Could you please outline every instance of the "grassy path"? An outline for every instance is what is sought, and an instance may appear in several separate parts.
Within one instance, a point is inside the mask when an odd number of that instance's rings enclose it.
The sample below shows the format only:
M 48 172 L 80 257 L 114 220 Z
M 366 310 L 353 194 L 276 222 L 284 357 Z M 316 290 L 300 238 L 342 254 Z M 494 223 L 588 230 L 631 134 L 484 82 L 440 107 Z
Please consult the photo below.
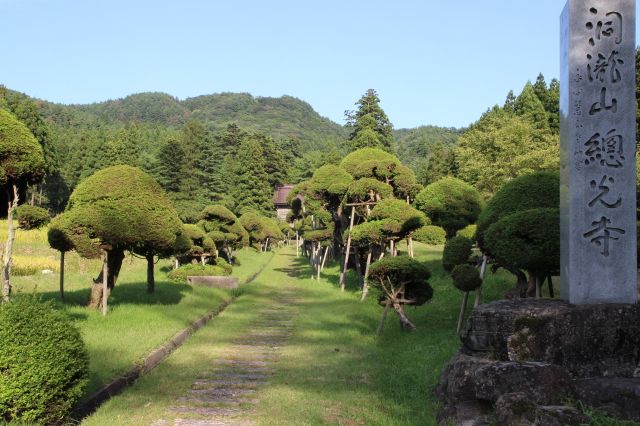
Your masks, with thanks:
M 296 257 L 292 249 L 282 249 L 255 282 L 245 287 L 242 296 L 174 353 L 161 365 L 122 394 L 109 401 L 84 422 L 88 425 L 203 425 L 240 424 L 273 425 L 434 425 L 437 405 L 432 391 L 442 368 L 460 345 L 454 330 L 461 296 L 440 267 L 440 249 L 419 246 L 419 257 L 428 262 L 433 272 L 431 282 L 436 292 L 432 303 L 406 312 L 419 329 L 408 334 L 399 329 L 396 318 L 390 317 L 382 337 L 376 337 L 375 330 L 382 310 L 372 296 L 362 304 L 354 280 L 349 291 L 341 293 L 337 287 L 338 265 L 329 266 L 320 281 L 313 280 L 306 259 Z M 504 290 L 506 282 L 498 274 L 483 294 L 488 300 Z M 209 412 L 194 412 L 194 407 L 205 407 Z

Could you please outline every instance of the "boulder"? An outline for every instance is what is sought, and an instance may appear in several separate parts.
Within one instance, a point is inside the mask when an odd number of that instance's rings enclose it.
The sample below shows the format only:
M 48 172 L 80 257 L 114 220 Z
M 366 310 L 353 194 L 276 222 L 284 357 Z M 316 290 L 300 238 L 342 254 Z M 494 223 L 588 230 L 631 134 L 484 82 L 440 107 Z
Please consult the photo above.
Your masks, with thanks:
M 627 420 L 640 421 L 640 378 L 622 378 L 597 377 L 585 379 L 577 380 L 575 386 L 577 398 L 584 403 L 604 412 L 611 416 Z

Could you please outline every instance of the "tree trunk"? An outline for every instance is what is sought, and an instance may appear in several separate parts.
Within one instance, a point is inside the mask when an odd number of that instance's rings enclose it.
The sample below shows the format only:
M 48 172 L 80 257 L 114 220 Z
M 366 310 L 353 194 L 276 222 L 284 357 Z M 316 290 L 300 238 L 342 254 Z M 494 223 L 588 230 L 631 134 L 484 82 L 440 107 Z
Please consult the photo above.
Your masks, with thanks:
M 146 255 L 147 265 L 147 291 L 149 294 L 153 294 L 155 290 L 154 263 L 154 256 L 151 252 Z
M 60 255 L 60 261 L 59 282 L 59 287 L 61 298 L 63 301 L 64 299 L 64 280 L 65 252 L 61 250 Z
M 390 253 L 392 257 L 396 257 L 395 243 L 394 240 L 390 240 Z
M 296 257 L 299 257 L 299 234 L 297 230 L 296 233 Z
M 400 323 L 400 325 L 403 330 L 410 331 L 414 331 L 416 328 L 414 324 L 410 321 L 404 312 L 403 307 L 400 303 L 394 302 L 393 305 L 394 309 L 397 313 L 399 317 Z
M 409 237 L 408 240 L 408 251 L 411 258 L 413 258 L 415 257 L 414 252 L 414 246 L 412 237 Z
M 362 288 L 362 292 L 361 301 L 364 301 L 368 293 L 369 287 L 367 281 L 372 254 L 372 249 L 370 248 L 368 252 L 365 268 L 363 285 Z
M 94 281 L 91 293 L 91 298 L 88 306 L 91 308 L 97 309 L 102 306 L 103 294 L 103 284 L 106 271 L 107 283 L 107 297 L 108 297 L 116 282 L 121 268 L 124 257 L 124 251 L 120 249 L 113 249 L 108 251 L 107 260 L 107 268 L 103 267 L 98 277 L 92 281 Z
M 13 215 L 14 211 L 17 206 L 19 199 L 18 193 L 16 185 L 13 185 L 13 200 L 11 200 L 11 196 L 9 196 L 7 220 L 8 234 L 2 260 L 2 279 L 3 283 L 2 296 L 3 302 L 9 302 L 12 287 L 10 282 L 11 268 L 13 259 L 12 258 L 13 245 L 15 238 L 15 228 L 13 222 Z
M 377 330 L 377 334 L 378 336 L 382 333 L 384 326 L 385 321 L 391 304 L 390 301 L 387 300 L 385 304 L 385 305 L 381 319 Z
M 109 267 L 109 252 L 105 250 L 104 255 L 103 270 L 102 293 L 102 312 L 103 316 L 106 316 L 108 308 L 108 301 L 109 291 L 108 287 Z

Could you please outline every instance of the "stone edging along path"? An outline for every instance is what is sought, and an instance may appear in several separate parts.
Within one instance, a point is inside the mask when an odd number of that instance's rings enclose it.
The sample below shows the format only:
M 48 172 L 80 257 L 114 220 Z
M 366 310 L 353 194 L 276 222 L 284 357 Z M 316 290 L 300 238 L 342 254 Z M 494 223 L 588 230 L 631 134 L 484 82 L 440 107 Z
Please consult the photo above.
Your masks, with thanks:
M 205 325 L 213 318 L 218 315 L 239 296 L 234 296 L 229 299 L 224 301 L 218 306 L 195 321 L 191 325 L 180 331 L 166 342 L 155 349 L 145 357 L 141 363 L 136 364 L 125 373 L 114 378 L 100 389 L 96 391 L 80 402 L 71 414 L 71 418 L 75 420 L 80 420 L 86 417 L 95 411 L 105 402 L 112 397 L 117 395 L 133 384 L 136 380 L 149 372 L 158 365 L 185 342 L 188 338 Z M 271 258 L 256 272 L 247 278 L 242 284 L 248 284 L 254 281 L 260 274 L 270 263 L 275 255 L 271 251 Z

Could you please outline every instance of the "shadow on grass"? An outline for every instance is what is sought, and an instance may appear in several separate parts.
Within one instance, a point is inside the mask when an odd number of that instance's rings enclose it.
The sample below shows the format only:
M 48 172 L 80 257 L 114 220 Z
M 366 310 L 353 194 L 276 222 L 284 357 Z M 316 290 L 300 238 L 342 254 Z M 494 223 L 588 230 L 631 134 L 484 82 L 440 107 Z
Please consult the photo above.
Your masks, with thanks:
M 155 292 L 152 294 L 147 293 L 147 286 L 146 282 L 137 282 L 117 283 L 112 291 L 108 301 L 109 306 L 113 307 L 121 305 L 174 305 L 179 304 L 186 294 L 193 292 L 193 288 L 189 285 L 163 281 L 156 283 Z M 60 292 L 54 291 L 39 293 L 43 300 L 52 300 L 57 304 L 67 307 L 78 306 L 87 306 L 90 298 L 91 288 L 82 289 L 64 292 L 64 300 L 61 301 Z

